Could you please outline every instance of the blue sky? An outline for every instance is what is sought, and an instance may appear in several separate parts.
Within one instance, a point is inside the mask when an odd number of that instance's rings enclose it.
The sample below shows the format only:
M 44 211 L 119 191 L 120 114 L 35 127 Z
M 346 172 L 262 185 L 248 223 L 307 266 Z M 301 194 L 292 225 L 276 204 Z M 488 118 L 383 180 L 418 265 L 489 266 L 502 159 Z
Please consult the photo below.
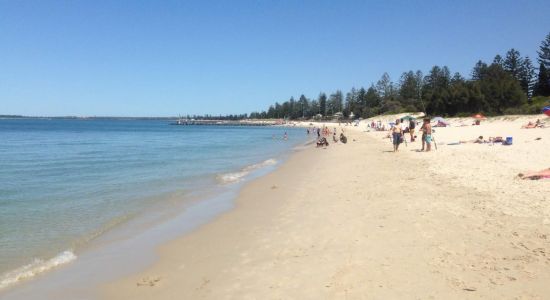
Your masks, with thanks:
M 550 31 L 550 1 L 225 1 L 30 1 L 0 0 L 0 114 L 17 114 L 41 116 L 65 115 L 156 116 L 171 116 L 181 114 L 217 114 L 242 113 L 265 109 L 270 104 L 303 94 L 314 98 L 322 91 L 329 93 L 337 89 L 347 92 L 351 87 L 368 86 L 387 71 L 395 82 L 403 71 L 421 69 L 424 73 L 433 65 L 446 65 L 468 77 L 475 62 L 480 59 L 490 62 L 496 54 L 504 55 L 508 49 L 515 48 L 535 61 L 538 45 Z

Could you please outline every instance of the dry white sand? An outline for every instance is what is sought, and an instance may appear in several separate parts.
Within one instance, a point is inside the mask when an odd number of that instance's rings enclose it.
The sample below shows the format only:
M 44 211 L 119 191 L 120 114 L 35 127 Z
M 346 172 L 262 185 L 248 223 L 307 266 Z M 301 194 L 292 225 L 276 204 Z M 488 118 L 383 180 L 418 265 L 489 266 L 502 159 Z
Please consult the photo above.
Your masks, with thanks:
M 309 149 L 296 153 L 278 170 L 253 182 L 244 188 L 237 201 L 237 207 L 196 231 L 159 248 L 160 261 L 149 269 L 103 287 L 103 297 L 110 299 L 546 299 L 550 293 L 550 180 L 520 180 L 515 177 L 518 172 L 549 168 L 550 129 L 520 130 L 523 117 L 514 121 L 493 119 L 479 126 L 436 128 L 437 152 L 423 153 L 413 151 L 420 148 L 420 142 L 404 145 L 399 153 L 393 153 L 384 133 L 366 131 L 366 125 L 344 127 L 349 137 L 348 145 L 332 144 L 326 149 Z M 455 146 L 443 145 L 454 140 L 475 138 L 479 136 L 514 136 L 513 146 L 467 144 Z

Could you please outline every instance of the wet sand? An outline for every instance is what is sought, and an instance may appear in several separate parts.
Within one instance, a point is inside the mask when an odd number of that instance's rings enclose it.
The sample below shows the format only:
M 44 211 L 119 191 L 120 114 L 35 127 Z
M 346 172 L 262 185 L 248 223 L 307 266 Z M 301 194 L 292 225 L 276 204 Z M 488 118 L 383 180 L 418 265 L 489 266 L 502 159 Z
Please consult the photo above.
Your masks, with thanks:
M 550 181 L 525 181 L 515 178 L 515 168 L 530 168 L 538 166 L 533 162 L 515 166 L 498 176 L 491 172 L 484 172 L 484 160 L 490 165 L 501 153 L 480 155 L 467 147 L 457 152 L 446 146 L 433 153 L 418 153 L 419 143 L 410 144 L 393 154 L 390 142 L 379 133 L 363 132 L 364 128 L 345 127 L 348 134 L 348 144 L 331 144 L 327 149 L 311 148 L 296 153 L 277 170 L 248 184 L 239 195 L 236 208 L 189 234 L 165 244 L 158 249 L 160 259 L 151 268 L 101 287 L 101 295 L 107 299 L 420 299 L 544 299 L 550 292 Z M 543 143 L 538 145 L 528 160 L 538 159 L 541 164 L 545 163 Z M 473 175 L 462 170 L 475 155 L 476 170 Z M 538 132 L 550 140 L 548 128 Z M 497 183 L 479 186 L 479 179 Z

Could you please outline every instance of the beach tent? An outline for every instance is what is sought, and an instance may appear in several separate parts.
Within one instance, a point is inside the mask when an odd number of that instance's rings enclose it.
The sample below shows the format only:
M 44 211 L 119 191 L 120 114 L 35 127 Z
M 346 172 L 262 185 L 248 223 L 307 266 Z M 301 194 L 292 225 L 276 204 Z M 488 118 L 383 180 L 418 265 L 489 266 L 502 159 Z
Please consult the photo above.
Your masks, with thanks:
M 435 117 L 433 118 L 432 118 L 431 122 L 440 123 L 447 124 L 447 125 L 449 124 L 444 118 L 440 117 Z
M 550 106 L 547 106 L 543 108 L 542 111 L 544 114 L 550 117 Z

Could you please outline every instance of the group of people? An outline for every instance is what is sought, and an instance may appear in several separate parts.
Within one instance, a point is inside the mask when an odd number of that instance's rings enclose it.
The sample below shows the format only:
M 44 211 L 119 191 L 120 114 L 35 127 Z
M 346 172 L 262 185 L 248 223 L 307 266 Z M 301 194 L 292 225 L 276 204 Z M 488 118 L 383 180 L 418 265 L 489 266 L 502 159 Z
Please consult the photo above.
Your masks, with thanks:
M 376 122 L 373 121 L 369 124 L 367 124 L 367 127 L 371 128 L 376 131 L 386 131 L 386 128 L 384 124 L 379 120 Z
M 398 152 L 400 143 L 406 142 L 405 139 L 406 139 L 405 134 L 408 133 L 410 134 L 410 141 L 413 142 L 416 140 L 415 129 L 417 124 L 414 119 L 410 119 L 408 127 L 405 125 L 402 119 L 397 119 L 394 125 L 390 128 L 392 142 L 393 146 L 393 152 Z M 421 151 L 431 151 L 431 145 L 433 140 L 432 135 L 432 126 L 429 118 L 425 118 L 421 127 L 420 130 L 422 133 L 421 142 L 422 140 L 422 147 Z
M 317 134 L 317 140 L 316 144 L 318 148 L 319 147 L 323 146 L 324 147 L 329 146 L 328 140 L 327 139 L 330 134 L 332 134 L 332 138 L 334 143 L 338 143 L 339 141 L 344 144 L 347 143 L 347 138 L 344 134 L 344 129 L 341 129 L 341 133 L 337 139 L 337 129 L 335 128 L 331 131 L 327 126 L 323 126 L 322 128 L 317 127 L 307 128 L 306 131 L 308 135 L 314 133 L 312 134 Z

